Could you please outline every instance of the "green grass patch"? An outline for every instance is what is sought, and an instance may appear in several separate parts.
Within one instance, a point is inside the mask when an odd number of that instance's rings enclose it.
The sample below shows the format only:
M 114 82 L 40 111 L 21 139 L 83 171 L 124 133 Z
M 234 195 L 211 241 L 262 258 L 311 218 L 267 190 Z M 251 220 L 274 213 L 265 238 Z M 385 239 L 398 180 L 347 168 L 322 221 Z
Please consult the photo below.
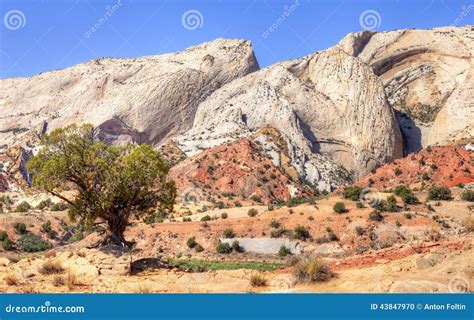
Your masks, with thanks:
M 273 262 L 243 261 L 242 262 L 236 261 L 206 261 L 195 259 L 173 259 L 168 262 L 173 266 L 183 269 L 191 269 L 196 272 L 212 271 L 223 270 L 229 270 L 248 269 L 262 271 L 274 271 L 280 268 L 280 264 Z

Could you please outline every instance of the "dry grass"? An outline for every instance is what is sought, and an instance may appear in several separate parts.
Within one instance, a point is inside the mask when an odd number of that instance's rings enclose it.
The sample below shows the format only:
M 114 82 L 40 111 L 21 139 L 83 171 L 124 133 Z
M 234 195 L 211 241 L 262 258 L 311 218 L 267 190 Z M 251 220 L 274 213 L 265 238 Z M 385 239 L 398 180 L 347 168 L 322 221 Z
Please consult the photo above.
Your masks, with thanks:
M 154 293 L 154 291 L 151 285 L 145 284 L 139 284 L 137 288 L 135 289 L 135 293 L 141 293 L 145 294 Z
M 17 276 L 14 274 L 7 274 L 4 278 L 5 283 L 9 286 L 15 286 L 19 284 L 19 280 Z
M 77 275 L 70 270 L 69 270 L 66 277 L 65 282 L 67 286 L 70 291 L 74 289 L 74 287 L 78 284 Z
M 463 226 L 467 229 L 468 232 L 474 232 L 474 217 L 473 215 L 469 215 L 463 222 Z
M 261 273 L 255 273 L 251 275 L 250 280 L 250 285 L 253 287 L 262 287 L 267 285 L 267 281 L 263 274 Z
M 39 269 L 38 271 L 42 274 L 45 275 L 60 274 L 64 272 L 64 269 L 62 265 L 59 261 L 47 260 L 46 260 Z
M 62 286 L 66 283 L 66 279 L 63 276 L 57 275 L 53 278 L 52 283 L 53 285 L 57 287 Z
M 297 282 L 324 282 L 330 280 L 334 275 L 334 274 L 326 263 L 319 257 L 312 257 L 297 263 L 294 267 L 293 274 Z

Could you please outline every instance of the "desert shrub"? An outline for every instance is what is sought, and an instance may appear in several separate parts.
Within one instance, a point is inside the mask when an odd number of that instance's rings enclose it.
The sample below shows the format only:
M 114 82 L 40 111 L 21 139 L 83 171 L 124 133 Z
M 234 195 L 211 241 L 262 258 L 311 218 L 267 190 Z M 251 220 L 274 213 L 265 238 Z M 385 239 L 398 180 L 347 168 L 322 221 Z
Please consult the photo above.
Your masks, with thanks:
M 225 208 L 225 205 L 223 201 L 218 201 L 215 205 L 216 208 L 221 209 Z
M 307 201 L 305 198 L 301 197 L 292 197 L 288 200 L 287 205 L 288 207 L 292 207 L 297 206 L 301 204 L 306 203 Z
M 440 186 L 432 186 L 428 191 L 428 199 L 431 200 L 451 200 L 452 196 L 451 192 L 448 188 Z
M 294 228 L 294 237 L 297 239 L 301 240 L 305 240 L 311 237 L 310 236 L 308 229 L 303 226 L 302 226 L 299 225 Z
M 468 189 L 464 191 L 463 191 L 460 196 L 462 200 L 468 201 L 470 202 L 474 202 L 474 190 L 470 190 Z
M 3 241 L 9 238 L 8 234 L 6 234 L 8 233 L 2 230 L 0 230 L 0 241 Z
M 243 248 L 241 247 L 239 242 L 236 240 L 234 240 L 231 245 L 232 250 L 234 250 L 236 252 L 243 252 Z
M 28 212 L 31 208 L 30 204 L 26 201 L 23 201 L 16 207 L 15 212 Z
M 405 218 L 409 220 L 413 218 L 413 214 L 409 213 L 405 213 L 404 216 Z
M 8 238 L 7 237 L 4 241 L 3 239 L 2 245 L 3 249 L 7 251 L 12 251 L 14 248 L 14 242 L 12 241 Z
M 232 249 L 228 243 L 219 242 L 216 248 L 217 253 L 223 254 L 227 254 L 231 252 Z
M 271 232 L 271 238 L 279 238 L 284 235 L 287 234 L 291 234 L 289 230 L 282 228 L 275 230 Z
M 57 202 L 59 203 L 55 203 L 51 206 L 50 211 L 62 211 L 67 210 L 70 206 L 67 204 L 63 202 Z
M 358 236 L 362 236 L 365 232 L 365 228 L 364 228 L 361 226 L 356 226 L 355 229 L 356 233 Z
M 256 273 L 254 274 L 252 274 L 250 278 L 250 285 L 253 287 L 259 287 L 266 286 L 267 282 L 267 281 L 263 275 L 264 274 Z
M 357 186 L 350 186 L 343 189 L 343 197 L 346 199 L 350 199 L 353 201 L 358 201 L 362 190 L 362 188 Z
M 247 216 L 254 217 L 258 214 L 258 211 L 254 208 L 250 208 L 252 209 L 249 209 L 247 213 L 249 215 Z
M 393 195 L 388 197 L 386 202 L 385 207 L 384 209 L 389 212 L 397 212 L 398 210 L 396 198 Z
M 324 282 L 330 280 L 334 275 L 334 274 L 329 267 L 321 258 L 317 257 L 314 257 L 301 261 L 294 266 L 293 274 L 298 282 Z
M 74 229 L 72 236 L 69 238 L 68 243 L 73 243 L 82 240 L 84 237 L 84 232 L 82 227 L 77 227 L 79 228 Z
M 194 236 L 189 238 L 188 238 L 187 242 L 187 246 L 192 249 L 193 248 L 194 248 L 198 245 L 197 241 L 196 241 Z
M 411 189 L 404 185 L 400 185 L 396 187 L 394 191 L 395 195 L 400 196 L 405 204 L 416 204 L 418 201 L 417 197 L 414 195 Z
M 41 238 L 40 236 L 30 233 L 26 234 L 25 234 L 18 239 L 17 244 L 20 249 L 25 252 L 37 252 L 46 250 L 51 248 L 52 246 L 50 242 Z
M 250 200 L 251 200 L 258 203 L 262 203 L 262 198 L 260 196 L 256 195 L 252 195 L 250 198 Z
M 330 232 L 327 232 L 327 237 L 329 241 L 338 241 L 339 239 L 336 234 L 332 231 L 328 231 Z
M 361 254 L 366 252 L 370 249 L 366 246 L 362 245 L 358 245 L 355 250 L 356 254 Z
M 376 210 L 372 211 L 369 215 L 369 220 L 372 221 L 383 221 L 384 217 L 383 216 L 379 211 Z
M 235 237 L 235 233 L 232 228 L 228 228 L 224 230 L 223 235 L 226 238 L 233 238 Z
M 221 219 L 227 219 L 228 218 L 228 214 L 226 212 L 222 212 L 224 213 L 221 213 Z
M 272 228 L 276 228 L 276 229 L 280 227 L 281 225 L 282 224 L 278 221 L 274 219 L 273 218 L 270 224 L 270 225 Z
M 195 251 L 199 253 L 204 251 L 204 248 L 199 244 L 197 244 L 194 249 L 195 249 Z
M 400 176 L 402 174 L 402 170 L 398 167 L 396 169 L 395 167 L 394 173 L 396 176 Z
M 47 234 L 50 239 L 52 239 L 56 236 L 56 232 L 52 229 L 51 225 L 51 221 L 49 220 L 46 221 L 46 222 L 41 225 L 41 231 Z
M 192 221 L 191 218 L 187 217 L 183 217 L 182 221 L 185 222 L 191 222 Z
M 13 227 L 17 233 L 21 235 L 27 233 L 27 228 L 25 224 L 17 222 L 13 224 Z
M 5 205 L 10 206 L 14 203 L 13 202 L 9 196 L 7 195 L 3 195 L 1 199 L 0 200 L 0 201 L 4 203 Z
M 285 245 L 281 245 L 280 249 L 279 250 L 278 254 L 280 257 L 284 257 L 288 255 L 291 255 L 291 250 L 287 247 Z
M 49 199 L 41 201 L 37 206 L 37 209 L 42 210 L 52 205 L 52 201 Z
M 45 275 L 60 274 L 64 272 L 64 269 L 62 265 L 59 261 L 47 260 L 41 265 L 41 266 L 38 271 L 42 274 Z
M 212 218 L 208 215 L 206 215 L 202 217 L 201 220 L 202 221 L 210 221 L 211 219 Z
M 345 206 L 343 202 L 336 202 L 334 206 L 333 207 L 334 212 L 341 214 L 346 212 L 348 211 Z
M 241 202 L 237 201 L 235 201 L 234 204 L 236 207 L 242 207 L 242 206 Z

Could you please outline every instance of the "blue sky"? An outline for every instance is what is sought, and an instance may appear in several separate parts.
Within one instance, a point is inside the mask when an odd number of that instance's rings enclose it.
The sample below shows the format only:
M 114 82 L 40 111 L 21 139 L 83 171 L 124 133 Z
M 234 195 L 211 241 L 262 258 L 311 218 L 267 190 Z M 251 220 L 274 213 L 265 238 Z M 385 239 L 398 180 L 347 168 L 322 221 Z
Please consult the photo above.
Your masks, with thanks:
M 474 5 L 468 1 L 428 0 L 381 0 L 377 1 L 349 0 L 274 0 L 204 0 L 198 1 L 182 0 L 3 0 L 0 3 L 0 17 L 3 22 L 0 26 L 0 78 L 23 77 L 46 71 L 63 68 L 98 57 L 131 57 L 175 52 L 190 46 L 221 37 L 230 38 L 241 38 L 251 40 L 259 62 L 262 68 L 278 61 L 300 57 L 333 45 L 349 32 L 359 31 L 365 28 L 381 31 L 403 28 L 429 28 L 441 26 L 474 24 Z

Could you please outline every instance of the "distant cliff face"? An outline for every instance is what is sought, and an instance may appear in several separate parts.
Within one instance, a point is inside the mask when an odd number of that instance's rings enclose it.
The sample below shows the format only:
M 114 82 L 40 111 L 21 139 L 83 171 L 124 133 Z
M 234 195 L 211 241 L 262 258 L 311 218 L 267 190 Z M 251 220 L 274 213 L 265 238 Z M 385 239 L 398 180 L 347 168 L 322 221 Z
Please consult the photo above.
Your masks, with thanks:
M 91 123 L 99 128 L 101 139 L 113 144 L 149 143 L 164 151 L 173 165 L 195 153 L 246 137 L 254 140 L 256 134 L 266 156 L 287 176 L 314 184 L 318 188 L 327 190 L 338 187 L 366 174 L 376 168 L 430 144 L 445 144 L 454 140 L 472 139 L 474 135 L 473 64 L 474 32 L 472 27 L 457 28 L 449 27 L 430 30 L 405 30 L 377 33 L 367 31 L 350 34 L 333 47 L 296 60 L 281 62 L 260 71 L 249 41 L 220 39 L 193 47 L 177 53 L 131 59 L 99 59 L 63 70 L 47 72 L 33 77 L 0 80 L 0 155 L 13 145 L 34 148 L 41 134 L 72 123 Z M 222 170 L 231 177 L 233 170 Z M 285 163 L 277 163 L 282 154 Z M 279 144 L 272 140 L 277 135 Z
M 216 89 L 229 82 L 258 69 L 258 65 L 249 42 L 241 40 L 219 40 L 195 46 L 178 53 L 130 59 L 100 59 L 77 65 L 67 69 L 48 72 L 29 78 L 0 79 L 0 102 L 2 113 L 0 117 L 0 141 L 4 144 L 14 144 L 27 132 L 33 129 L 39 133 L 69 124 L 87 122 L 101 128 L 102 139 L 116 143 L 145 142 L 155 144 L 174 134 L 185 132 L 191 126 L 197 106 Z
M 347 35 L 339 44 L 345 51 L 371 66 L 383 83 L 389 104 L 396 110 L 401 129 L 405 137 L 405 153 L 419 150 L 427 145 L 440 144 L 474 137 L 474 27 L 461 28 L 446 27 L 429 30 L 402 30 L 380 33 L 364 32 Z
M 393 112 L 386 100 L 382 84 L 369 66 L 336 47 L 297 60 L 280 63 L 238 79 L 217 90 L 199 106 L 192 129 L 185 134 L 176 138 L 178 145 L 189 154 L 196 153 L 199 149 L 212 147 L 251 133 L 267 126 L 273 127 L 280 132 L 287 144 L 292 163 L 298 171 L 300 177 L 325 189 L 337 186 L 347 182 L 351 171 L 357 176 L 363 175 L 377 166 L 402 156 L 402 138 Z

